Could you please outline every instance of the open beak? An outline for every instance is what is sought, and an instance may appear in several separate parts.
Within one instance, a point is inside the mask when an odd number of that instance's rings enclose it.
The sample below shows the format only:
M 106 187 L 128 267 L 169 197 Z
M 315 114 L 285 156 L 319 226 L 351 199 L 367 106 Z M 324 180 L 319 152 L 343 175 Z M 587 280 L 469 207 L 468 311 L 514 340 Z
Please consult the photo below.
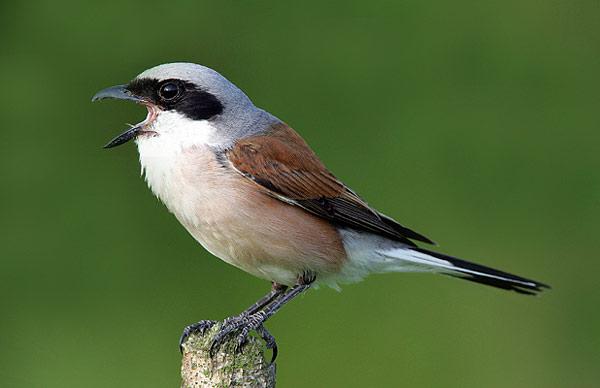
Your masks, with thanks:
M 144 103 L 144 100 L 139 97 L 132 94 L 126 87 L 126 85 L 118 85 L 104 89 L 95 94 L 92 98 L 92 102 L 107 99 L 131 100 L 137 103 Z M 103 147 L 105 148 L 112 148 L 123 144 L 134 138 L 141 131 L 143 122 L 134 126 L 133 126 L 114 138 Z

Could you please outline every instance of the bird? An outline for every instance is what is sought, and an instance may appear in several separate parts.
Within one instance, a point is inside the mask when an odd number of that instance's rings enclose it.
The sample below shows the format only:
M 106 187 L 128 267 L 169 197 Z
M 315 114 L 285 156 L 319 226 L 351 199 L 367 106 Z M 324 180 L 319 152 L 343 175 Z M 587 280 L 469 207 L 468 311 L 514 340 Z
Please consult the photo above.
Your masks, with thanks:
M 128 83 L 103 89 L 93 96 L 92 101 L 111 99 L 129 100 L 146 107 L 148 113 L 143 121 L 130 127 L 106 144 L 104 148 L 112 148 L 135 140 L 143 175 L 149 187 L 196 241 L 214 256 L 248 273 L 271 283 L 270 291 L 243 312 L 224 320 L 213 340 L 210 350 L 212 356 L 228 337 L 233 336 L 237 350 L 241 351 L 252 331 L 256 332 L 273 352 L 273 361 L 277 354 L 277 342 L 263 324 L 288 302 L 313 286 L 322 284 L 336 288 L 340 284 L 357 282 L 374 273 L 399 272 L 422 272 L 437 273 L 531 296 L 549 287 L 543 283 L 423 248 L 424 244 L 435 245 L 432 240 L 376 210 L 328 169 L 298 133 L 282 120 L 255 105 L 243 91 L 215 70 L 198 64 L 179 62 L 158 65 L 142 72 Z M 193 332 L 204 332 L 216 324 L 214 320 L 203 320 L 185 327 L 179 341 L 179 349 Z

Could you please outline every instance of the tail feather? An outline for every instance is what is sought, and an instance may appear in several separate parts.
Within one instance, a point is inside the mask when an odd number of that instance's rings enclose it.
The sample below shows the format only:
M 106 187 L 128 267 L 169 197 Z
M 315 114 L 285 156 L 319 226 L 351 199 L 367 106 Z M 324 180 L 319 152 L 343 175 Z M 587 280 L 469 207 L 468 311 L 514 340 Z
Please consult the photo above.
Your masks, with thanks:
M 410 249 L 443 261 L 447 262 L 451 265 L 440 264 L 436 259 L 436 266 L 440 267 L 444 269 L 443 273 L 447 275 L 502 289 L 514 291 L 523 294 L 533 295 L 544 290 L 551 288 L 546 284 L 481 265 L 470 262 L 450 256 L 420 248 L 412 248 Z

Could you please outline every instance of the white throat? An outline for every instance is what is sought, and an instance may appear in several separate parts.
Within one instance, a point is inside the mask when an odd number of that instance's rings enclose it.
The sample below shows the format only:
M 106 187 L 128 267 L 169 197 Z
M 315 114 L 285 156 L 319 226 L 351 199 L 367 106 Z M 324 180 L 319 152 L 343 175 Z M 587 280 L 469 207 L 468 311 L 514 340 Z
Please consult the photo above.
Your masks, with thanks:
M 173 178 L 182 173 L 181 155 L 184 150 L 194 147 L 222 147 L 226 145 L 220 140 L 217 128 L 207 120 L 192 120 L 176 112 L 164 111 L 159 113 L 156 119 L 144 130 L 156 132 L 156 135 L 142 135 L 136 139 L 142 172 L 151 190 L 168 206 L 177 194 L 178 188 L 173 185 Z M 200 170 L 203 166 L 197 166 Z

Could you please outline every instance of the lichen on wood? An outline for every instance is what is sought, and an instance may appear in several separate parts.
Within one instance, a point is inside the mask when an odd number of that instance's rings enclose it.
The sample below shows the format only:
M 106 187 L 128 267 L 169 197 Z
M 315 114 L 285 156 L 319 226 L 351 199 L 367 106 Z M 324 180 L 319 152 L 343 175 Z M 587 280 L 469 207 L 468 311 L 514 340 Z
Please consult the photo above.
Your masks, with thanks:
M 219 323 L 203 334 L 197 333 L 191 334 L 183 345 L 183 355 L 181 372 L 183 388 L 214 387 L 254 387 L 265 388 L 275 387 L 276 365 L 265 358 L 265 348 L 261 340 L 251 335 L 241 353 L 235 351 L 237 337 L 234 335 L 229 337 L 221 346 L 212 359 L 209 352 L 214 337 L 220 328 Z

